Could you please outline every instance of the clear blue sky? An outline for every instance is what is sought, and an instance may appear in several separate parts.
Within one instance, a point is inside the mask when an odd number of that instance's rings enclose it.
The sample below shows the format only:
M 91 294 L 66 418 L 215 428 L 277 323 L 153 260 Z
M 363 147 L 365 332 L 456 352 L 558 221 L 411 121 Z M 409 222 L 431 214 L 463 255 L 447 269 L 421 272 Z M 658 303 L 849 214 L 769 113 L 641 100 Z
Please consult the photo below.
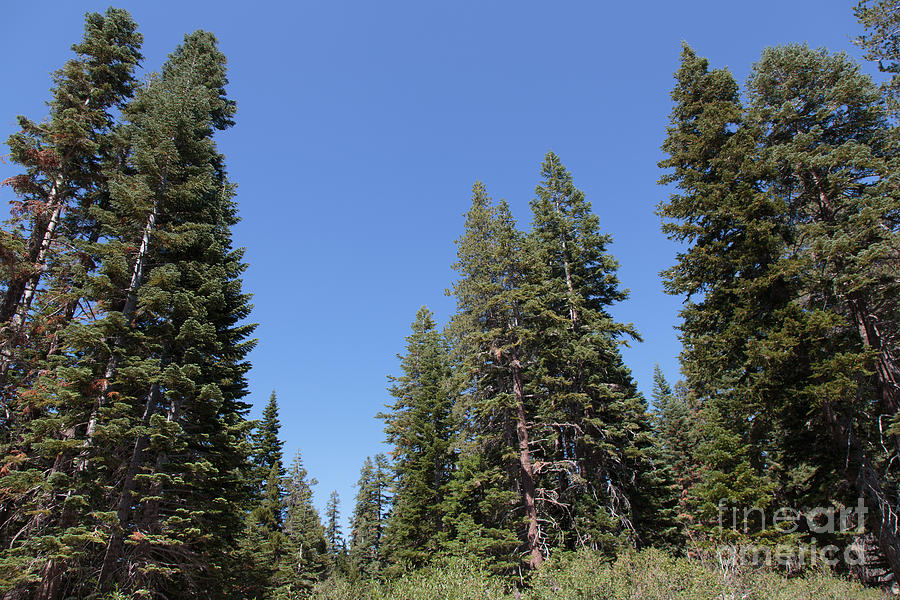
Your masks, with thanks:
M 332 488 L 340 491 L 345 515 L 351 511 L 358 471 L 365 456 L 381 451 L 382 423 L 372 418 L 388 400 L 386 375 L 397 372 L 397 359 L 417 307 L 426 303 L 444 323 L 454 307 L 443 292 L 455 276 L 450 268 L 475 178 L 484 181 L 493 197 L 508 199 L 522 228 L 529 226 L 529 207 L 543 155 L 551 149 L 558 153 L 599 215 L 602 228 L 614 236 L 612 251 L 621 263 L 620 278 L 632 297 L 612 310 L 617 319 L 635 324 L 646 341 L 623 352 L 642 390 L 649 395 L 653 363 L 659 362 L 670 379 L 678 378 L 676 323 L 680 300 L 663 294 L 657 273 L 672 263 L 676 248 L 661 235 L 654 208 L 669 192 L 655 184 L 670 105 L 669 93 L 682 39 L 717 66 L 729 66 L 742 82 L 765 46 L 797 41 L 860 55 L 849 41 L 858 31 L 850 0 L 655 2 L 417 2 L 125 2 L 145 36 L 145 72 L 157 69 L 186 33 L 199 27 L 216 33 L 229 60 L 230 96 L 238 102 L 237 126 L 218 137 L 233 180 L 238 183 L 241 223 L 235 230 L 236 243 L 247 248 L 246 290 L 253 293 L 260 343 L 252 355 L 251 383 L 255 417 L 273 388 L 278 391 L 287 457 L 301 449 L 308 469 L 320 482 L 316 492 L 320 510 Z M 51 72 L 70 57 L 69 46 L 81 37 L 83 12 L 105 10 L 107 2 L 5 2 L 0 40 L 0 140 L 14 131 L 16 114 L 44 117 Z M 0 163 L 0 179 L 12 174 L 11 167 Z M 2 187 L 0 201 L 5 207 L 12 193 Z

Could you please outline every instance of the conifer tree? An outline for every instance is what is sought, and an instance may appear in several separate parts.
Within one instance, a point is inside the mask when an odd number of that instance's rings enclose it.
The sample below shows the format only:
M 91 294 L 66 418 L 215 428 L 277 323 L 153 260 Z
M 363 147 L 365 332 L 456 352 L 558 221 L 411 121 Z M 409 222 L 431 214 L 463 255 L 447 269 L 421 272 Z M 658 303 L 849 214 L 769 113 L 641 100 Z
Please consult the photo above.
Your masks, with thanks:
M 20 116 L 20 131 L 9 138 L 10 157 L 26 171 L 5 181 L 20 198 L 0 240 L 3 259 L 0 308 L 0 402 L 4 407 L 0 438 L 4 467 L 0 481 L 5 493 L 0 505 L 0 586 L 40 598 L 57 598 L 74 591 L 74 583 L 85 578 L 84 557 L 95 551 L 97 520 L 89 515 L 96 509 L 95 480 L 84 475 L 83 463 L 73 458 L 84 440 L 87 404 L 83 398 L 98 383 L 72 373 L 74 358 L 65 351 L 65 331 L 93 318 L 92 301 L 85 289 L 85 276 L 96 269 L 87 246 L 101 234 L 92 211 L 108 202 L 109 188 L 106 170 L 123 150 L 114 115 L 132 95 L 135 87 L 134 70 L 140 58 L 141 37 L 127 11 L 110 8 L 103 14 L 86 14 L 84 39 L 72 47 L 76 55 L 55 76 L 49 119 L 39 123 Z
M 27 587 L 34 580 L 36 598 L 80 596 L 116 586 L 130 594 L 228 598 L 239 585 L 231 565 L 248 495 L 246 480 L 245 361 L 252 326 L 239 324 L 249 313 L 248 297 L 241 292 L 241 252 L 231 248 L 230 228 L 236 221 L 233 192 L 212 139 L 213 131 L 230 126 L 234 104 L 224 96 L 224 59 L 210 33 L 189 35 L 163 68 L 122 111 L 126 122 L 116 133 L 115 142 L 103 137 L 112 126 L 109 112 L 129 90 L 139 39 L 126 13 L 111 10 L 105 17 L 89 15 L 86 42 L 75 49 L 86 58 L 69 64 L 62 79 L 63 101 L 71 101 L 79 90 L 89 90 L 83 104 L 62 112 L 73 118 L 88 108 L 100 111 L 72 124 L 73 135 L 83 135 L 79 127 L 96 127 L 98 134 L 79 146 L 95 153 L 89 158 L 70 155 L 69 172 L 83 178 L 78 192 L 58 174 L 51 181 L 70 186 L 43 226 L 43 239 L 71 231 L 66 248 L 79 250 L 77 262 L 59 252 L 38 256 L 39 270 L 26 279 L 21 297 L 10 282 L 6 298 L 24 308 L 11 311 L 21 323 L 30 301 L 42 316 L 47 309 L 61 315 L 29 395 L 51 421 L 28 420 L 17 446 L 28 447 L 30 435 L 41 440 L 39 454 L 10 447 L 8 454 L 33 455 L 35 462 L 7 483 L 41 493 L 17 500 L 30 516 L 30 535 L 17 535 L 2 560 L 7 568 L 28 557 L 19 579 Z M 29 296 L 42 272 L 49 272 L 49 295 Z M 73 318 L 76 303 L 90 318 Z M 44 176 L 35 170 L 30 176 L 38 184 Z M 13 142 L 28 147 L 26 135 Z
M 39 123 L 22 116 L 18 120 L 21 130 L 8 139 L 11 160 L 25 168 L 25 173 L 5 180 L 21 198 L 16 207 L 10 233 L 24 242 L 24 254 L 12 253 L 6 268 L 16 275 L 6 280 L 0 310 L 0 323 L 15 328 L 22 325 L 54 258 L 62 249 L 54 240 L 57 236 L 76 237 L 89 218 L 88 209 L 108 192 L 103 169 L 116 151 L 113 114 L 132 96 L 135 87 L 134 70 L 141 58 L 140 49 L 142 37 L 126 10 L 109 8 L 105 14 L 93 13 L 86 14 L 84 39 L 71 47 L 78 57 L 71 60 L 56 74 L 49 120 Z
M 460 438 L 461 452 L 455 479 L 450 485 L 446 522 L 449 527 L 447 547 L 450 552 L 469 555 L 499 571 L 520 567 L 519 549 L 523 551 L 532 567 L 540 565 L 544 558 L 543 545 L 535 500 L 534 469 L 530 453 L 529 430 L 530 403 L 526 397 L 523 364 L 526 352 L 527 334 L 522 314 L 521 287 L 524 277 L 521 261 L 522 237 L 505 202 L 494 205 L 479 181 L 473 187 L 472 205 L 466 216 L 465 232 L 457 241 L 458 259 L 454 266 L 461 277 L 452 287 L 457 301 L 457 312 L 450 326 L 463 392 L 459 400 L 459 411 L 467 416 Z
M 384 455 L 378 454 L 374 459 L 367 457 L 361 469 L 355 506 L 351 519 L 351 531 L 349 557 L 350 572 L 357 577 L 372 578 L 382 570 L 384 561 L 382 542 L 389 503 L 388 489 L 390 484 L 387 461 Z
M 657 363 L 654 368 L 652 399 L 655 415 L 655 430 L 663 461 L 670 471 L 678 494 L 680 514 L 685 517 L 692 509 L 687 506 L 688 494 L 696 480 L 697 458 L 696 446 L 698 439 L 696 428 L 699 416 L 691 405 L 686 386 L 679 383 L 674 388 L 669 384 Z
M 455 430 L 452 419 L 453 399 L 449 350 L 443 336 L 437 331 L 431 311 L 424 307 L 418 310 L 411 333 L 407 338 L 406 354 L 400 357 L 403 376 L 392 378 L 394 385 L 389 389 L 396 402 L 388 407 L 390 412 L 378 416 L 385 419 L 387 440 L 392 445 L 394 492 L 393 508 L 385 536 L 385 553 L 391 562 L 421 566 L 437 553 L 444 529 L 443 513 L 447 487 L 452 474 L 454 461 L 453 443 Z
M 779 384 L 784 378 L 778 370 L 790 367 L 806 376 L 801 385 L 794 383 L 778 401 L 778 415 L 814 414 L 831 434 L 830 441 L 809 434 L 822 448 L 833 444 L 844 449 L 843 473 L 872 511 L 870 523 L 892 572 L 900 576 L 900 536 L 895 523 L 898 504 L 894 496 L 898 473 L 892 466 L 894 453 L 900 445 L 895 429 L 884 430 L 878 419 L 900 424 L 900 362 L 895 354 L 900 327 L 895 299 L 900 288 L 896 267 L 896 249 L 900 243 L 896 218 L 900 204 L 896 191 L 896 143 L 885 120 L 886 110 L 876 85 L 845 55 L 793 45 L 765 50 L 748 83 L 752 118 L 760 124 L 769 193 L 783 203 L 791 219 L 791 237 L 775 273 L 784 279 L 792 278 L 798 288 L 778 327 L 754 349 L 755 358 L 767 361 Z M 825 464 L 812 460 L 819 472 L 833 478 L 835 460 Z M 787 449 L 807 459 L 800 448 Z M 853 497 L 835 499 L 852 505 Z M 830 454 L 821 452 L 815 456 L 820 460 Z
M 854 9 L 855 15 L 865 29 L 865 33 L 854 40 L 865 52 L 865 58 L 877 62 L 880 71 L 890 74 L 890 79 L 882 86 L 889 109 L 896 118 L 900 112 L 900 5 L 894 0 L 860 0 Z
M 326 507 L 326 514 L 325 535 L 329 560 L 330 575 L 342 575 L 346 573 L 346 562 L 347 547 L 340 522 L 341 517 L 340 510 L 340 498 L 338 493 L 335 489 L 330 495 Z
M 542 178 L 532 202 L 533 226 L 527 241 L 528 260 L 527 285 L 523 286 L 525 308 L 533 322 L 534 347 L 527 368 L 529 395 L 536 400 L 531 426 L 535 440 L 531 449 L 540 473 L 537 492 L 538 508 L 543 521 L 557 524 L 552 546 L 615 549 L 617 536 L 648 541 L 669 527 L 659 517 L 670 500 L 662 466 L 655 459 L 651 424 L 645 401 L 640 396 L 618 349 L 619 344 L 639 337 L 631 325 L 616 323 L 607 312 L 611 305 L 626 298 L 615 274 L 619 263 L 606 251 L 611 238 L 599 231 L 599 222 L 583 192 L 575 187 L 571 175 L 552 151 L 547 154 L 541 169 Z
M 285 481 L 286 497 L 285 525 L 284 530 L 290 541 L 289 550 L 281 566 L 282 579 L 290 582 L 289 589 L 290 594 L 304 594 L 326 575 L 330 565 L 330 558 L 324 527 L 312 500 L 313 492 L 312 487 L 318 483 L 314 478 L 308 478 L 308 472 L 304 467 L 299 451 L 295 456 L 290 467 Z
M 262 418 L 253 435 L 253 446 L 252 461 L 258 472 L 257 476 L 262 487 L 264 485 L 272 468 L 277 465 L 279 470 L 279 478 L 283 476 L 283 443 L 279 438 L 280 423 L 278 416 L 278 406 L 276 393 L 273 389 L 268 402 L 263 411 Z
M 673 125 L 664 147 L 672 157 L 661 165 L 674 169 L 663 181 L 678 183 L 681 192 L 659 211 L 677 222 L 664 226 L 670 235 L 691 245 L 667 276 L 670 291 L 704 297 L 689 304 L 683 313 L 684 363 L 690 389 L 701 402 L 700 454 L 706 458 L 697 492 L 708 509 L 717 499 L 735 498 L 740 504 L 763 507 L 774 500 L 789 507 L 855 503 L 848 490 L 866 499 L 872 528 L 893 571 L 897 573 L 898 539 L 890 520 L 897 510 L 890 499 L 895 477 L 877 450 L 896 444 L 892 430 L 877 430 L 872 414 L 895 416 L 896 364 L 891 347 L 897 321 L 894 304 L 886 300 L 898 283 L 891 271 L 891 247 L 896 248 L 896 200 L 892 190 L 894 153 L 877 88 L 846 57 L 797 46 L 767 49 L 748 82 L 750 105 L 745 109 L 737 103 L 737 88 L 726 72 L 707 72 L 706 63 L 686 48 L 674 97 Z
M 247 531 L 241 542 L 245 552 L 256 566 L 255 571 L 260 574 L 261 581 L 257 595 L 262 596 L 267 593 L 280 597 L 288 593 L 293 577 L 290 569 L 282 563 L 292 563 L 294 559 L 290 539 L 284 529 L 284 521 L 286 493 L 284 486 L 285 474 L 282 459 L 283 442 L 279 439 L 278 405 L 274 390 L 263 412 L 263 418 L 253 436 L 253 450 L 251 456 L 256 473 L 257 500 L 248 515 Z M 258 478 L 266 468 L 266 476 L 260 484 Z M 249 590 L 245 588 L 245 594 L 250 594 Z
M 231 247 L 230 227 L 237 222 L 231 186 L 212 138 L 214 131 L 230 127 L 235 104 L 225 96 L 225 60 L 211 34 L 201 31 L 188 35 L 157 76 L 150 81 L 127 110 L 131 151 L 126 168 L 113 175 L 110 207 L 98 216 L 109 232 L 98 248 L 102 274 L 92 285 L 110 309 L 92 334 L 113 343 L 110 354 L 98 357 L 106 377 L 96 401 L 90 435 L 103 440 L 104 466 L 112 475 L 107 493 L 113 500 L 106 518 L 113 522 L 98 571 L 101 584 L 141 593 L 227 597 L 232 593 L 236 571 L 230 567 L 250 492 L 246 476 L 248 431 L 245 374 L 250 366 L 243 360 L 253 343 L 245 340 L 254 327 L 239 324 L 249 313 L 248 297 L 241 292 L 242 252 Z
M 672 239 L 689 245 L 689 249 L 678 254 L 678 264 L 664 273 L 666 291 L 687 297 L 681 313 L 682 365 L 690 392 L 702 406 L 698 441 L 702 484 L 694 491 L 697 514 L 693 515 L 696 526 L 707 534 L 717 532 L 719 503 L 723 499 L 736 508 L 767 508 L 772 499 L 760 441 L 771 425 L 771 411 L 760 396 L 747 394 L 742 376 L 749 338 L 754 336 L 761 319 L 769 319 L 785 297 L 782 281 L 759 278 L 780 253 L 778 208 L 760 189 L 761 168 L 757 162 L 755 133 L 745 124 L 744 109 L 738 98 L 738 85 L 727 70 L 709 70 L 708 62 L 684 45 L 672 97 L 674 105 L 663 150 L 670 156 L 659 165 L 672 170 L 661 178 L 661 184 L 676 183 L 679 191 L 657 210 L 665 220 L 663 230 Z

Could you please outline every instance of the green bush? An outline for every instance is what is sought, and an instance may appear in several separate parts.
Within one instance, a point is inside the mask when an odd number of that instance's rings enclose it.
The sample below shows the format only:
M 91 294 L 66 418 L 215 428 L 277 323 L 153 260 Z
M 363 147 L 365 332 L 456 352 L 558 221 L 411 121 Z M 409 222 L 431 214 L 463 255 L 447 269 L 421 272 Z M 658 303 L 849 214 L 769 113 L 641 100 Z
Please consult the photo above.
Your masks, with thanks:
M 682 558 L 675 558 L 656 549 L 638 552 L 627 552 L 612 562 L 600 555 L 584 552 L 555 557 L 530 578 L 524 590 L 518 592 L 507 583 L 464 561 L 456 559 L 408 574 L 389 582 L 365 582 L 352 584 L 342 580 L 329 580 L 319 585 L 312 596 L 317 600 L 510 600 L 516 598 L 523 600 L 880 600 L 888 597 L 880 592 L 823 572 L 812 572 L 801 577 L 787 578 L 779 574 L 762 570 L 726 571 Z

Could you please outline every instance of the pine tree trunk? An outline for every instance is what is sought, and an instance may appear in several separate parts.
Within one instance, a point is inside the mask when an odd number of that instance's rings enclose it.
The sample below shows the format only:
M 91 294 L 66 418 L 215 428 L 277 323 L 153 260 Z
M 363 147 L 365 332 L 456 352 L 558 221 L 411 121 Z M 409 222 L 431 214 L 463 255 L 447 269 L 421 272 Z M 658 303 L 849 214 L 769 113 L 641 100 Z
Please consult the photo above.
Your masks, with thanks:
M 10 321 L 15 325 L 21 324 L 24 317 L 21 310 L 27 310 L 33 298 L 42 275 L 49 248 L 61 215 L 62 203 L 59 199 L 58 191 L 62 181 L 61 176 L 57 176 L 54 180 L 48 195 L 48 205 L 52 207 L 51 215 L 46 224 L 41 224 L 39 220 L 35 219 L 37 230 L 32 233 L 29 261 L 38 269 L 32 275 L 10 284 L 0 305 L 0 323 L 5 323 Z
M 852 320 L 859 332 L 864 347 L 876 351 L 878 356 L 875 368 L 878 388 L 881 395 L 884 409 L 895 415 L 900 409 L 900 369 L 890 347 L 884 344 L 876 323 L 878 319 L 870 312 L 866 300 L 857 298 L 849 301 Z
M 564 270 L 569 296 L 569 309 L 573 330 L 577 327 L 578 315 L 574 300 L 575 294 L 574 286 L 571 274 L 568 256 L 567 243 L 565 233 L 561 231 L 560 236 L 561 247 L 563 251 L 563 260 Z M 561 212 L 558 200 L 555 203 L 557 212 Z
M 39 220 L 35 218 L 36 231 L 32 232 L 31 245 L 28 257 L 32 265 L 37 265 L 37 271 L 29 276 L 9 283 L 0 306 L 0 326 L 9 322 L 12 335 L 17 336 L 16 332 L 25 320 L 26 312 L 32 301 L 44 270 L 48 251 L 62 211 L 62 203 L 58 201 L 58 188 L 61 183 L 61 177 L 57 175 L 49 193 L 49 204 L 54 207 L 47 225 L 39 224 Z M 3 348 L 0 354 L 0 385 L 6 382 L 13 356 L 11 351 Z
M 124 535 L 128 522 L 133 501 L 133 495 L 136 488 L 136 477 L 142 465 L 145 451 L 149 444 L 149 438 L 145 435 L 141 435 L 136 439 L 131 456 L 128 462 L 121 490 L 116 503 L 116 511 L 119 531 L 114 531 L 110 536 L 106 552 L 101 569 L 99 579 L 101 587 L 109 587 L 118 562 L 123 558 L 124 544 Z M 154 406 L 157 402 L 160 391 L 159 385 L 154 383 L 146 397 L 145 408 L 142 418 L 142 427 L 146 428 L 154 411 Z
M 526 415 L 524 405 L 524 389 L 522 372 L 517 350 L 514 350 L 510 366 L 512 373 L 514 394 L 516 402 L 516 430 L 518 441 L 520 467 L 522 479 L 522 492 L 526 517 L 528 522 L 527 537 L 527 542 L 530 555 L 529 568 L 536 568 L 542 564 L 543 558 L 540 548 L 540 529 L 536 507 L 535 495 L 534 472 L 530 454 L 529 438 Z
M 41 572 L 41 583 L 36 593 L 35 600 L 56 600 L 60 594 L 60 585 L 62 574 L 59 563 L 54 559 L 50 559 L 45 565 Z
M 158 203 L 154 203 L 144 228 L 141 242 L 132 272 L 127 295 L 122 311 L 124 319 L 128 321 L 135 311 L 137 302 L 137 293 L 143 277 L 143 270 L 148 252 L 151 234 L 155 226 L 158 210 Z M 102 384 L 89 419 L 86 432 L 86 444 L 90 447 L 95 430 L 100 409 L 110 381 L 115 374 L 120 358 L 114 350 L 110 357 L 105 370 Z M 112 344 L 113 348 L 120 345 L 123 338 L 120 333 Z
M 853 483 L 872 514 L 868 521 L 873 527 L 880 551 L 884 556 L 896 580 L 900 580 L 900 516 L 896 507 L 891 504 L 881 485 L 880 475 L 871 464 L 854 431 L 850 420 L 844 415 L 837 413 L 831 405 L 825 405 L 825 418 L 834 439 L 840 448 L 846 448 L 847 461 L 845 468 L 847 479 Z

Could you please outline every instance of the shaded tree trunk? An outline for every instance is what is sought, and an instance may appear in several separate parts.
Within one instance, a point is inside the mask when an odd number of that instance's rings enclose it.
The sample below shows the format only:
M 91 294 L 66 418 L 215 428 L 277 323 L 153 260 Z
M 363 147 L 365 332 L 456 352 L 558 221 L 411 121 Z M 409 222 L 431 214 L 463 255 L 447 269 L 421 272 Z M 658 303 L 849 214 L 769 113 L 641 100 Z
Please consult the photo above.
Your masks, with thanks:
M 534 469 L 530 454 L 529 436 L 526 415 L 524 405 L 524 391 L 522 371 L 517 351 L 514 351 L 513 358 L 510 365 L 513 379 L 513 388 L 516 404 L 516 428 L 522 484 L 522 493 L 527 523 L 527 543 L 530 556 L 529 563 L 530 568 L 535 568 L 541 565 L 543 561 L 543 557 L 540 547 L 540 530 L 535 499 Z
M 834 440 L 842 448 L 846 448 L 845 472 L 848 480 L 854 484 L 857 491 L 864 500 L 871 514 L 867 522 L 872 526 L 880 551 L 884 556 L 896 580 L 900 580 L 900 515 L 883 490 L 880 476 L 871 463 L 853 429 L 850 419 L 846 415 L 840 414 L 832 405 L 825 405 L 825 419 Z

